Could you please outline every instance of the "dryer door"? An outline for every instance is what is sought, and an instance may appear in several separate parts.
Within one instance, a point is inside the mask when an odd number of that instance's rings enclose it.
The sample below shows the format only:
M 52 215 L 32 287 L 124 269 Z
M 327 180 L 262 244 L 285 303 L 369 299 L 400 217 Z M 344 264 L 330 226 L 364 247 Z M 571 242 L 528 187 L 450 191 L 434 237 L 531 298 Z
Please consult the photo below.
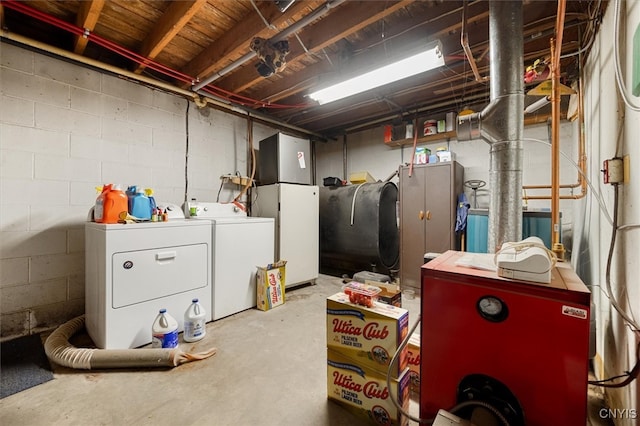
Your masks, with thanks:
M 114 253 L 112 259 L 112 274 L 113 308 L 119 308 L 188 291 L 207 286 L 207 268 L 202 266 L 207 264 L 208 249 L 207 244 L 198 244 Z

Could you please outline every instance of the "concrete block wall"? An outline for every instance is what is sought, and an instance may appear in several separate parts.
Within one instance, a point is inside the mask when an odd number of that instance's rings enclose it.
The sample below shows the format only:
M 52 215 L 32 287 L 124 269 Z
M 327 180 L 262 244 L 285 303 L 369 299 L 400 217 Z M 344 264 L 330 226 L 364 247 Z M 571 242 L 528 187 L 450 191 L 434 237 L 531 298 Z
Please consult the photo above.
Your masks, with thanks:
M 637 256 L 640 251 L 640 160 L 640 146 L 638 142 L 640 97 L 632 95 L 634 62 L 638 60 L 637 43 L 632 43 L 640 25 L 640 2 L 613 3 L 607 10 L 583 71 L 585 76 L 585 130 L 587 141 L 590 178 L 600 193 L 600 201 L 591 196 L 585 200 L 579 213 L 585 218 L 582 228 L 576 233 L 582 256 L 576 260 L 575 265 L 581 277 L 592 289 L 592 297 L 596 307 L 596 355 L 594 359 L 594 373 L 599 380 L 613 377 L 632 370 L 637 358 L 637 346 L 640 342 L 639 328 L 640 308 L 640 263 Z M 618 426 L 638 426 L 640 417 L 640 382 L 636 380 L 625 387 L 604 389 L 608 406 L 613 410 L 601 413 L 601 417 L 608 419 Z M 607 289 L 607 267 L 612 240 L 615 197 L 615 186 L 602 183 L 601 169 L 605 159 L 628 157 L 628 180 L 617 187 L 619 192 L 616 239 L 610 262 L 610 293 Z M 621 101 L 620 89 L 616 82 L 615 63 L 617 59 L 620 67 L 622 85 L 626 87 L 627 97 L 635 109 Z M 629 324 L 614 308 L 612 298 L 618 301 L 620 307 L 635 324 Z M 617 7 L 619 11 L 617 27 L 615 21 Z M 615 51 L 616 41 L 616 37 L 619 51 Z
M 192 103 L 188 107 L 187 99 L 12 45 L 0 42 L 0 305 L 1 339 L 7 339 L 52 328 L 84 312 L 84 223 L 97 195 L 95 188 L 106 183 L 153 188 L 156 200 L 181 205 L 188 196 L 214 202 L 220 187 L 220 175 L 237 172 L 247 174 L 247 120 L 211 108 L 199 109 Z M 220 194 L 220 201 L 228 201 L 236 195 L 237 188 L 224 186 Z M 256 135 L 266 137 L 274 131 L 257 125 Z

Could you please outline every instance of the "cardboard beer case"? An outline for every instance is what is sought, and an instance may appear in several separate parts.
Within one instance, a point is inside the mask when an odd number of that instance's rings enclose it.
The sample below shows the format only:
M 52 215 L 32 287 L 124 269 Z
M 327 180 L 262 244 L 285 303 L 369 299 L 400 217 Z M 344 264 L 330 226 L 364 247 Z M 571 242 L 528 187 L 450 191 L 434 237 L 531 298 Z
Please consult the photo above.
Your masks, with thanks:
M 386 375 L 393 357 L 401 343 L 408 333 L 408 310 L 384 303 L 374 302 L 371 308 L 349 302 L 349 296 L 341 292 L 327 297 L 327 344 L 328 348 L 342 353 L 362 367 L 372 368 L 381 374 Z M 398 378 L 408 365 L 408 346 L 405 346 L 400 353 L 391 373 L 393 378 Z
M 420 336 L 419 332 L 414 332 L 411 336 L 408 345 L 408 364 L 410 380 L 411 397 L 419 401 L 420 383 L 420 356 L 421 352 L 420 343 Z
M 285 289 L 286 267 L 286 261 L 282 260 L 276 263 L 267 265 L 266 267 L 258 267 L 256 275 L 256 305 L 258 309 L 265 311 L 272 309 L 285 303 Z
M 409 407 L 410 380 L 408 368 L 403 371 L 398 378 L 390 379 L 391 390 L 387 385 L 386 374 L 382 374 L 378 371 L 367 367 L 363 367 L 340 351 L 327 348 L 327 392 L 329 400 L 336 402 L 345 407 L 355 414 L 369 419 L 374 424 L 389 426 L 393 425 L 404 426 L 409 426 L 409 419 L 403 415 L 394 403 L 391 398 L 395 398 L 404 411 L 408 413 Z

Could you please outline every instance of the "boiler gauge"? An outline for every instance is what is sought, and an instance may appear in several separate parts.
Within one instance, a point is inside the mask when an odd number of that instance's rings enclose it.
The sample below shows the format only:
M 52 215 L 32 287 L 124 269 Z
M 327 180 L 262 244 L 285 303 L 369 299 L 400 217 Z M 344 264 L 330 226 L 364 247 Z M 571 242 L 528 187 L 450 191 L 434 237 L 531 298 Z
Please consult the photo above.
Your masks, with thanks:
M 506 305 L 502 300 L 495 296 L 483 296 L 478 300 L 477 305 L 477 309 L 481 316 L 489 321 L 498 322 L 502 321 L 507 318 L 508 314 L 508 309 Z

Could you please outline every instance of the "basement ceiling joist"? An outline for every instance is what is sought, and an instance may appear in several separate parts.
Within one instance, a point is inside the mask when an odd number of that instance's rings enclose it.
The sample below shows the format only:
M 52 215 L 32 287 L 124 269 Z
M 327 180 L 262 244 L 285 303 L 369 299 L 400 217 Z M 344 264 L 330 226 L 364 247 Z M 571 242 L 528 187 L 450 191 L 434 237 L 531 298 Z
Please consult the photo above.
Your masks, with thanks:
M 489 82 L 476 80 L 461 45 L 463 1 L 450 0 L 398 1 L 310 0 L 293 2 L 283 13 L 274 1 L 256 0 L 203 0 L 181 1 L 142 0 L 103 0 L 27 1 L 1 0 L 2 22 L 5 33 L 14 33 L 186 89 L 211 79 L 204 92 L 317 134 L 333 138 L 351 128 L 448 111 L 457 111 L 469 104 L 485 102 L 489 97 Z M 335 103 L 319 106 L 306 96 L 313 90 L 355 69 L 365 71 L 376 67 L 410 47 L 434 39 L 441 40 L 446 60 L 444 67 Z M 597 0 L 567 1 L 563 41 L 562 80 L 569 86 L 577 77 L 608 2 Z M 554 36 L 557 8 L 556 0 L 524 0 L 524 68 L 549 56 L 550 39 Z M 469 45 L 481 76 L 489 76 L 488 31 L 488 0 L 467 2 L 467 28 Z M 255 68 L 259 60 L 249 46 L 255 37 L 276 40 L 285 32 L 301 22 L 307 23 L 285 38 L 289 45 L 286 68 L 268 77 L 262 77 Z M 540 81 L 527 84 L 528 89 Z

